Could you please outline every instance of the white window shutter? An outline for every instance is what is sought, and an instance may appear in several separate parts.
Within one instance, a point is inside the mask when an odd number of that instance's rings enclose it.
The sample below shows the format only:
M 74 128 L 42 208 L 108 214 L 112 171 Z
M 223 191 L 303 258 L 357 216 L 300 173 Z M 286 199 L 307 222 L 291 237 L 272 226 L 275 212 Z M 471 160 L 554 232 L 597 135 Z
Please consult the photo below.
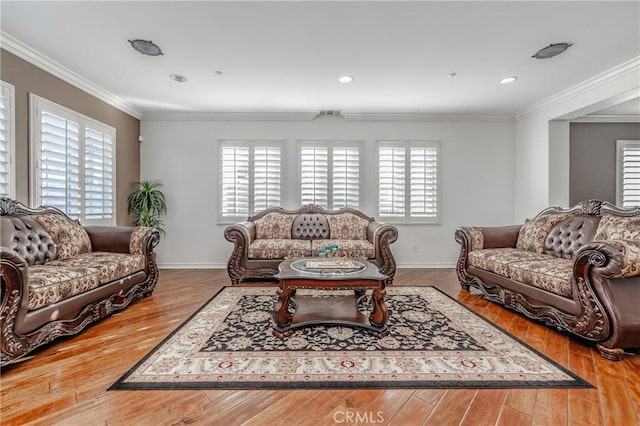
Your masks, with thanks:
M 253 196 L 254 204 L 253 211 L 256 212 L 272 207 L 277 207 L 281 205 L 281 189 L 282 185 L 281 180 L 281 148 L 278 146 L 256 146 L 254 149 L 254 159 L 253 163 L 254 169 L 254 185 Z
M 392 144 L 380 144 L 378 152 L 379 168 L 379 179 L 378 183 L 379 189 L 379 216 L 383 217 L 404 216 L 406 211 L 405 193 L 406 189 L 406 153 L 404 145 Z
M 73 121 L 43 110 L 40 116 L 40 134 L 41 138 L 40 153 L 40 178 L 41 204 L 56 207 L 76 219 L 80 218 L 82 201 L 81 184 L 80 142 L 79 123 Z
M 222 216 L 249 216 L 249 197 L 250 169 L 249 146 L 223 146 L 221 150 L 221 212 Z
M 0 197 L 14 196 L 12 186 L 14 177 L 12 172 L 13 152 L 12 146 L 13 128 L 13 112 L 12 108 L 13 102 L 12 96 L 13 92 L 11 86 L 7 86 L 3 83 L 0 87 Z
M 324 146 L 319 147 L 315 146 L 302 146 L 300 150 L 301 186 L 301 204 L 316 204 L 328 209 L 328 192 L 329 162 L 328 147 Z
M 110 132 L 96 129 L 92 127 L 85 127 L 84 152 L 84 194 L 85 198 L 84 202 L 85 218 L 90 220 L 109 219 L 114 216 L 113 171 L 114 166 L 113 159 L 114 155 L 113 150 L 113 139 Z
M 438 148 L 434 146 L 419 146 L 410 148 L 410 213 L 410 217 L 419 217 L 436 218 L 438 215 Z
M 352 147 L 334 146 L 332 156 L 332 165 L 333 169 L 332 178 L 332 209 L 338 209 L 348 207 L 359 209 L 360 193 L 360 151 L 358 147 Z
M 640 141 L 618 141 L 618 167 L 619 173 L 618 182 L 619 202 L 622 207 L 629 207 L 640 206 Z

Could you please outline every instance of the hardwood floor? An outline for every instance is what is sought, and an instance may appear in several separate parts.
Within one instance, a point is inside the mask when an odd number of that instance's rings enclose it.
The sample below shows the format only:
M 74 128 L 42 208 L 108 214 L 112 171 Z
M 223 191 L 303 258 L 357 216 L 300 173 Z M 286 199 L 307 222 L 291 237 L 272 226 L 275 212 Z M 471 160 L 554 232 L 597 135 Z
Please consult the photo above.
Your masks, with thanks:
M 192 424 L 215 425 L 331 425 L 335 424 L 436 425 L 640 425 L 640 356 L 630 356 L 619 362 L 607 361 L 589 346 L 460 289 L 453 270 L 400 269 L 396 275 L 395 286 L 434 285 L 593 384 L 595 389 L 421 389 L 309 390 L 105 391 L 108 387 L 229 281 L 225 270 L 162 270 L 158 286 L 152 297 L 137 302 L 124 311 L 103 320 L 76 336 L 58 341 L 38 352 L 35 357 L 3 370 L 1 378 L 1 425 L 169 425 Z

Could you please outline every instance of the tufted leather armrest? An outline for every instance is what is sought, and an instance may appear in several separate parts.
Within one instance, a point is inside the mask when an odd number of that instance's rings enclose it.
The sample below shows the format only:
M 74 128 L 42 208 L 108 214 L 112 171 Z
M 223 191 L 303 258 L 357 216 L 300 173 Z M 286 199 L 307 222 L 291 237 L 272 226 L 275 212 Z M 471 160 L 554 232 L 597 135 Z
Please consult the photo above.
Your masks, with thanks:
M 489 248 L 515 248 L 517 241 L 519 232 L 522 225 L 515 225 L 511 226 L 477 227 L 461 227 L 456 230 L 455 237 L 457 242 L 464 246 L 466 251 L 479 250 Z

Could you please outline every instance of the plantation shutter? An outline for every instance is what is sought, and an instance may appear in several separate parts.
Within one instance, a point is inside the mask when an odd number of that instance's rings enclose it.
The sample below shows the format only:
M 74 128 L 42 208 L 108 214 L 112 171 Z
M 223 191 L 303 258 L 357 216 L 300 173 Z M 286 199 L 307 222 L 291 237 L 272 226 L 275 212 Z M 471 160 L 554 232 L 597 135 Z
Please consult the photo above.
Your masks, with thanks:
M 249 194 L 250 150 L 248 146 L 223 146 L 221 158 L 221 212 L 222 216 L 249 216 Z
M 333 176 L 332 193 L 332 209 L 338 209 L 346 207 L 359 208 L 360 182 L 360 171 L 359 167 L 360 159 L 360 151 L 358 147 L 350 147 L 334 146 L 332 156 Z
M 624 207 L 640 206 L 640 141 L 618 141 L 618 165 L 619 175 L 618 180 L 619 204 Z
M 14 196 L 13 192 L 12 181 L 14 177 L 12 172 L 13 162 L 12 144 L 13 132 L 13 113 L 12 109 L 13 101 L 13 90 L 12 86 L 6 85 L 3 82 L 0 86 L 0 197 Z
M 40 116 L 40 181 L 41 204 L 57 207 L 71 217 L 80 219 L 82 201 L 81 186 L 80 142 L 79 123 L 47 111 L 41 111 Z
M 300 153 L 301 181 L 301 204 L 316 204 L 328 209 L 328 195 L 329 159 L 327 146 L 302 146 Z
M 94 128 L 99 126 L 92 126 L 85 129 L 84 152 L 84 189 L 85 201 L 84 206 L 86 219 L 110 219 L 113 215 L 113 165 L 113 138 L 109 131 L 104 131 Z
M 413 217 L 423 217 L 434 218 L 438 216 L 438 148 L 434 146 L 419 146 L 410 148 L 410 215 Z
M 273 146 L 256 146 L 254 150 L 254 205 L 253 210 L 256 212 L 272 207 L 281 206 L 281 148 Z
M 404 216 L 406 211 L 405 200 L 406 170 L 406 154 L 404 144 L 380 144 L 378 152 L 379 168 L 379 216 L 383 217 L 398 216 Z

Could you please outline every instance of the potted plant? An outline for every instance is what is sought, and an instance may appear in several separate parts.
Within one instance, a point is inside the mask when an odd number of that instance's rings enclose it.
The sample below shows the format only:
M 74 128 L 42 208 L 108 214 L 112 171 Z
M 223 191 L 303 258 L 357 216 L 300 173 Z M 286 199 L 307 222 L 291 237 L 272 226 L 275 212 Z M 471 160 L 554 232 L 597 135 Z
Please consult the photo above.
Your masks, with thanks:
M 159 217 L 167 213 L 166 199 L 164 194 L 160 189 L 163 185 L 160 181 L 142 180 L 133 184 L 134 190 L 128 197 L 127 203 L 128 205 L 128 213 L 133 216 L 133 224 L 140 226 L 155 227 L 164 236 L 165 232 L 162 227 L 163 223 Z

